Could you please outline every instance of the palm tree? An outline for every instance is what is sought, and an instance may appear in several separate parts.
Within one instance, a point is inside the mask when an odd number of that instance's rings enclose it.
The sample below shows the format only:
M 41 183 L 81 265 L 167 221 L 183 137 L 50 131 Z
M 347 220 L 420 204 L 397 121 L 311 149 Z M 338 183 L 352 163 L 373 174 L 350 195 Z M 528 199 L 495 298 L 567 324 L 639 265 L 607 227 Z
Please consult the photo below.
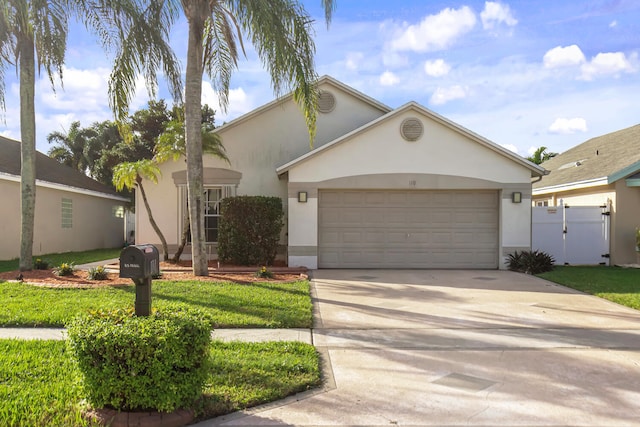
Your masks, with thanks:
M 86 173 L 92 163 L 91 156 L 91 140 L 97 136 L 91 128 L 80 128 L 80 121 L 74 121 L 67 132 L 54 131 L 47 136 L 47 142 L 57 144 L 49 150 L 48 155 L 61 163 L 80 171 Z
M 544 162 L 557 155 L 557 153 L 547 152 L 547 147 L 541 146 L 530 156 L 526 158 L 526 159 L 535 164 L 539 165 Z
M 176 161 L 186 156 L 184 121 L 179 119 L 175 119 L 167 124 L 165 132 L 159 137 L 154 158 L 156 162 L 161 163 L 170 160 Z M 207 106 L 203 106 L 203 122 L 201 126 L 203 152 L 214 156 L 226 161 L 230 165 L 230 161 L 219 135 L 211 132 L 213 128 L 213 123 L 204 121 L 205 114 L 210 114 L 210 110 Z M 178 247 L 171 261 L 177 263 L 181 256 L 188 239 L 191 228 L 189 215 L 186 215 L 184 219 L 181 239 Z
M 35 183 L 36 179 L 35 146 L 36 133 L 35 120 L 35 79 L 36 61 L 39 69 L 44 68 L 53 87 L 55 73 L 61 76 L 68 29 L 67 14 L 59 2 L 31 2 L 24 0 L 5 0 L 0 7 L 0 106 L 4 109 L 4 70 L 9 64 L 14 65 L 19 72 L 21 151 L 21 237 L 19 266 L 21 271 L 33 269 L 32 259 L 36 188 Z
M 36 137 L 35 110 L 35 80 L 36 68 L 45 70 L 54 89 L 55 76 L 62 78 L 68 31 L 68 20 L 70 16 L 76 16 L 83 20 L 89 29 L 98 34 L 106 48 L 116 53 L 116 68 L 124 60 L 134 73 L 142 73 L 145 77 L 150 92 L 153 93 L 157 69 L 162 65 L 175 99 L 181 99 L 181 88 L 171 84 L 180 77 L 175 56 L 164 39 L 166 28 L 160 25 L 166 17 L 154 6 L 157 2 L 151 1 L 149 6 L 141 4 L 136 0 L 50 0 L 46 1 L 4 0 L 0 5 L 0 107 L 5 109 L 5 68 L 10 65 L 15 66 L 19 76 L 21 151 L 21 236 L 19 269 L 23 271 L 32 269 L 33 239 L 36 193 L 35 141 Z M 135 27 L 135 32 L 125 31 L 131 27 Z
M 303 111 L 312 142 L 315 135 L 317 92 L 314 82 L 317 78 L 314 66 L 315 47 L 312 38 L 312 21 L 299 1 L 291 0 L 180 0 L 158 0 L 149 2 L 148 7 L 161 17 L 160 28 L 165 30 L 161 42 L 166 43 L 169 29 L 182 10 L 188 23 L 188 43 L 184 93 L 188 203 L 188 208 L 191 226 L 193 273 L 200 276 L 208 275 L 208 263 L 205 244 L 204 219 L 202 143 L 200 125 L 202 81 L 203 73 L 207 73 L 219 95 L 223 109 L 227 106 L 231 75 L 237 64 L 240 52 L 244 51 L 242 33 L 246 34 L 255 48 L 259 57 L 270 74 L 272 87 L 277 95 L 285 91 L 292 91 L 294 98 Z M 110 87 L 111 101 L 118 118 L 125 118 L 126 108 L 135 93 L 135 76 L 140 70 L 130 65 L 130 61 L 141 61 L 130 53 L 117 60 Z M 329 24 L 334 6 L 334 0 L 321 0 L 325 13 L 325 19 Z M 181 82 L 165 72 L 165 78 L 176 88 Z M 129 27 L 134 32 L 139 32 L 139 28 Z M 146 61 L 150 68 L 154 61 Z
M 161 241 L 163 252 L 163 260 L 168 261 L 169 257 L 168 246 L 165 237 L 155 221 L 142 183 L 145 178 L 157 184 L 158 178 L 161 173 L 158 165 L 155 161 L 148 159 L 145 159 L 134 162 L 126 162 L 118 164 L 114 169 L 113 178 L 113 182 L 119 192 L 125 187 L 130 190 L 135 188 L 139 189 L 148 215 L 149 222 Z

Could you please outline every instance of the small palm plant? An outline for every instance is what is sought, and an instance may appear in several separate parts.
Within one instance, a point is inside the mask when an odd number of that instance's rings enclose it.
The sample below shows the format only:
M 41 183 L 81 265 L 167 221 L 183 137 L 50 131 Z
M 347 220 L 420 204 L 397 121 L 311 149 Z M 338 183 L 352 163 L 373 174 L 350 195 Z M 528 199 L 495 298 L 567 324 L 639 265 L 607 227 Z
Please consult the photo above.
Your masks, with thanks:
M 636 242 L 636 251 L 639 252 L 640 252 L 640 227 L 636 228 L 635 238 Z
M 105 280 L 108 278 L 108 274 L 106 268 L 103 266 L 95 266 L 97 267 L 90 268 L 88 272 L 88 278 L 91 280 Z
M 58 275 L 59 276 L 68 276 L 72 275 L 75 271 L 76 270 L 75 265 L 72 261 L 71 263 L 63 263 L 58 266 L 54 267 L 53 270 L 54 274 Z

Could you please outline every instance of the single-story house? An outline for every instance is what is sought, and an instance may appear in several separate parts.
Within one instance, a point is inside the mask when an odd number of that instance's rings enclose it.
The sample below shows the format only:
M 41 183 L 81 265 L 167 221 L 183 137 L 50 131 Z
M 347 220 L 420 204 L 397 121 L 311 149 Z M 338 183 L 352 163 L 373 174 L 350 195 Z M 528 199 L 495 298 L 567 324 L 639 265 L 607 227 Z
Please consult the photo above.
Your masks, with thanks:
M 505 256 L 517 250 L 529 249 L 531 244 L 531 179 L 543 175 L 544 169 L 414 102 L 393 109 L 326 75 L 317 81 L 320 94 L 316 137 L 311 146 L 303 117 L 291 95 L 277 99 L 217 128 L 232 164 L 210 156 L 204 158 L 204 182 L 207 200 L 205 217 L 208 240 L 214 258 L 220 199 L 233 195 L 260 195 L 281 197 L 285 206 L 286 226 L 281 240 L 289 266 L 305 266 L 309 268 L 504 268 Z M 161 165 L 163 177 L 157 185 L 150 183 L 144 186 L 156 220 L 172 248 L 179 242 L 186 206 L 186 163 L 182 160 Z M 136 225 L 137 242 L 157 244 L 158 240 L 142 209 L 138 209 Z
M 121 246 L 124 241 L 124 207 L 128 200 L 106 186 L 67 166 L 63 165 L 41 153 L 36 152 L 36 198 L 33 255 L 74 251 L 80 251 L 101 248 L 112 248 Z M 4 201 L 0 206 L 0 233 L 3 237 L 0 241 L 0 259 L 5 260 L 17 258 L 20 254 L 21 212 L 21 192 L 20 183 L 21 155 L 20 142 L 0 137 L 0 199 Z
M 640 226 L 640 124 L 591 139 L 547 161 L 541 165 L 551 172 L 533 185 L 533 206 L 557 206 L 561 204 L 571 206 L 608 206 L 610 213 L 610 263 L 619 265 L 637 262 L 635 250 L 635 229 Z

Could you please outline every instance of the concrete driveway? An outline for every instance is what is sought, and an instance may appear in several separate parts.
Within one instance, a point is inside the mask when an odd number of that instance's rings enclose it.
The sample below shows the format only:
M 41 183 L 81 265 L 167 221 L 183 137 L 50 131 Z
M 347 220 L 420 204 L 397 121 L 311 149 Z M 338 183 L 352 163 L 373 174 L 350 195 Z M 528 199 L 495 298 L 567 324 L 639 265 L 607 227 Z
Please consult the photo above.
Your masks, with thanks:
M 312 339 L 326 360 L 326 388 L 242 413 L 211 420 L 205 425 L 388 426 L 399 425 L 448 426 L 640 426 L 640 313 L 530 276 L 504 271 L 441 271 L 319 270 L 312 275 L 317 320 Z

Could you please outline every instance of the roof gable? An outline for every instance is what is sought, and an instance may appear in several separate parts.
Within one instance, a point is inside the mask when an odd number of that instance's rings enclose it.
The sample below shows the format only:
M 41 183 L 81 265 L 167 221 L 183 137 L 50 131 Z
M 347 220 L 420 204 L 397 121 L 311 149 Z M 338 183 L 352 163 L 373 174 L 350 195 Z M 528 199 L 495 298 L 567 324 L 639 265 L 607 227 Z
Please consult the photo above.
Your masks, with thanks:
M 347 93 L 366 104 L 385 113 L 391 112 L 391 108 L 382 103 L 327 75 L 320 77 L 316 84 L 319 87 L 328 85 Z M 293 99 L 293 93 L 289 93 L 257 108 L 216 128 L 215 132 L 222 133 L 229 129 L 240 125 L 269 110 L 279 107 Z
M 640 124 L 631 127 L 593 138 L 566 151 L 556 156 L 541 165 L 551 172 L 539 182 L 534 184 L 534 189 L 540 190 L 546 188 L 567 186 L 582 183 L 587 186 L 609 184 L 640 171 Z
M 36 151 L 36 179 L 42 183 L 42 182 L 64 186 L 96 193 L 101 193 L 112 198 L 116 198 L 124 200 L 116 191 L 72 168 L 61 164 L 55 160 L 41 153 Z M 0 136 L 0 175 L 10 176 L 19 178 L 21 174 L 21 143 Z
M 283 174 L 307 160 L 316 156 L 341 144 L 347 143 L 350 139 L 369 131 L 373 128 L 394 119 L 396 116 L 412 110 L 452 130 L 506 158 L 530 170 L 532 176 L 542 176 L 546 171 L 541 167 L 532 163 L 512 152 L 465 128 L 428 109 L 417 103 L 412 101 L 392 111 L 381 117 L 366 124 L 361 127 L 302 156 L 288 163 L 281 166 L 277 169 L 277 174 Z

